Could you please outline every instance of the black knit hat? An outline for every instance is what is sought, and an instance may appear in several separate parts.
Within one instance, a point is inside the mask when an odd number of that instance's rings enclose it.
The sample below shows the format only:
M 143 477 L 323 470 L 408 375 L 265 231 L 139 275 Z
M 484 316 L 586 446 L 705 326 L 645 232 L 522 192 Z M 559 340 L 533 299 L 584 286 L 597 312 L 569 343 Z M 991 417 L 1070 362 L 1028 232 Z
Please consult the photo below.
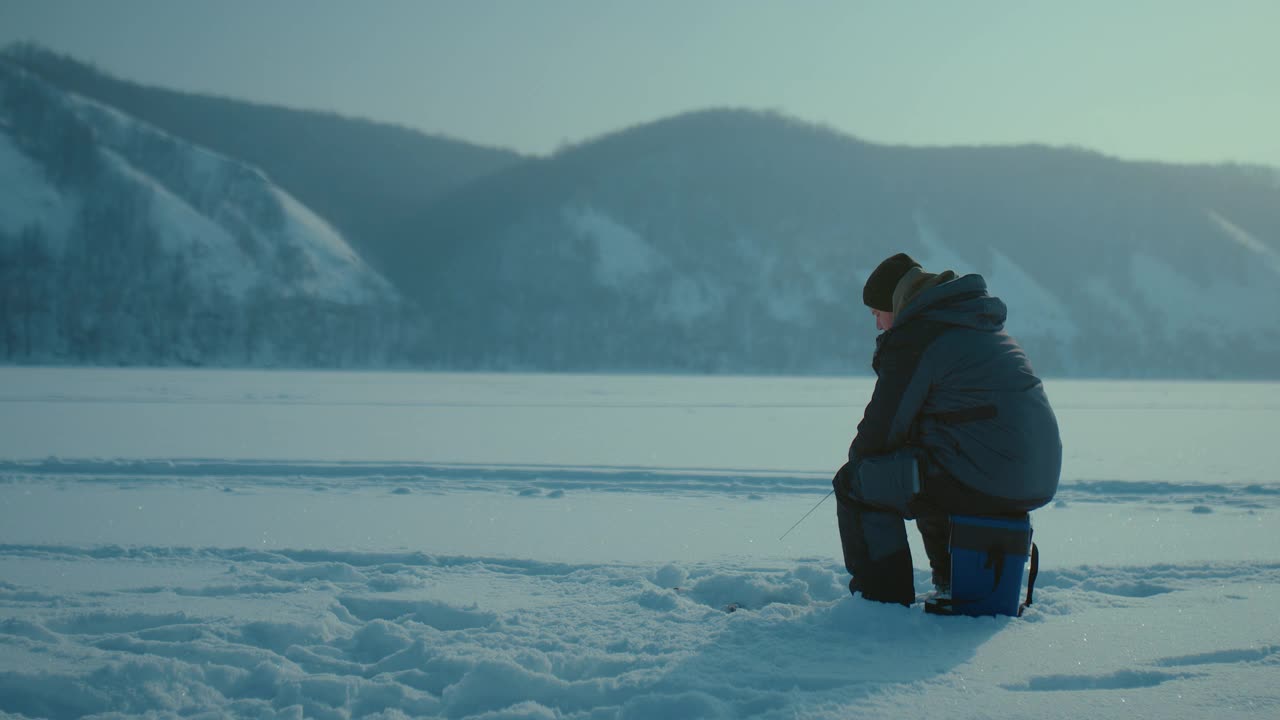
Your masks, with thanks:
M 878 267 L 872 272 L 864 287 L 863 296 L 864 304 L 872 308 L 886 312 L 892 312 L 893 306 L 893 293 L 898 283 L 909 270 L 914 267 L 922 267 L 919 263 L 905 253 L 898 253 L 880 263 Z

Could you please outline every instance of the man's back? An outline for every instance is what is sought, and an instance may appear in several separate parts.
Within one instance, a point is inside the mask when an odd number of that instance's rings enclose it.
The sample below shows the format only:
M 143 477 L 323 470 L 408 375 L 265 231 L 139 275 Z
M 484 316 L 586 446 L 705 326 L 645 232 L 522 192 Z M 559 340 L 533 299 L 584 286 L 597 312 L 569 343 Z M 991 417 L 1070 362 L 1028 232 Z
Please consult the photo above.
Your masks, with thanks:
M 1056 490 L 1061 467 L 1061 444 L 1056 420 L 1040 380 L 1035 375 L 1022 348 L 1002 329 L 1007 312 L 1003 302 L 987 294 L 985 282 L 979 275 L 968 275 L 937 284 L 906 300 L 890 329 L 880 337 L 874 365 L 880 377 L 877 389 L 851 450 L 868 456 L 891 451 L 909 443 L 923 448 L 928 454 L 930 475 L 941 471 L 973 490 L 1031 509 L 1047 503 Z

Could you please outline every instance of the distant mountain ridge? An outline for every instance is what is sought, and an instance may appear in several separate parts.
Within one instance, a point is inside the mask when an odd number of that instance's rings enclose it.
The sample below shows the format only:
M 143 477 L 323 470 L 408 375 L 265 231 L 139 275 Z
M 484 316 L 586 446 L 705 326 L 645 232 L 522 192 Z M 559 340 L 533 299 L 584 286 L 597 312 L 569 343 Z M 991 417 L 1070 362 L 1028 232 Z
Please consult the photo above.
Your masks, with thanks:
M 453 340 L 447 362 L 501 368 L 512 362 L 542 368 L 771 372 L 846 372 L 866 369 L 874 334 L 861 301 L 861 284 L 879 259 L 907 250 L 930 268 L 982 273 L 1010 308 L 1009 329 L 1027 345 L 1038 368 L 1050 374 L 1145 376 L 1277 376 L 1280 366 L 1280 180 L 1268 168 L 1187 166 L 1127 162 L 1080 150 L 1028 147 L 918 149 L 875 145 L 770 113 L 713 109 L 635 127 L 481 179 L 428 208 L 398 231 L 402 257 L 388 277 L 427 309 L 435 328 Z
M 525 159 L 511 150 L 484 147 L 388 124 L 342 117 L 335 114 L 284 108 L 144 86 L 111 76 L 77 60 L 26 43 L 4 49 L 3 56 L 54 85 L 102 103 L 192 143 L 261 168 L 272 181 L 326 219 L 377 268 L 389 263 L 381 244 L 386 228 L 451 189 Z
M 0 180 L 6 189 L 0 208 L 0 356 L 9 361 L 153 364 L 351 365 L 391 361 L 404 305 L 397 291 L 364 261 L 331 226 L 251 167 L 187 143 L 101 104 L 65 92 L 0 58 Z M 334 343 L 335 335 L 362 342 Z
M 837 374 L 868 372 L 875 332 L 861 300 L 861 284 L 880 258 L 906 250 L 930 268 L 982 273 L 1010 307 L 1008 329 L 1026 345 L 1037 370 L 1051 376 L 1280 378 L 1280 173 L 1274 168 L 1129 162 L 1082 150 L 1039 146 L 918 148 L 877 145 L 773 113 L 709 109 L 632 127 L 539 158 L 500 153 L 441 180 L 420 197 L 400 191 L 393 211 L 365 209 L 365 235 L 348 243 L 406 299 L 363 316 L 377 331 L 333 337 L 332 344 L 363 343 L 360 362 L 446 369 Z M 234 131 L 247 137 L 276 137 L 261 122 L 308 125 L 311 114 L 265 108 L 247 112 L 232 100 L 217 100 L 244 124 Z M 48 173 L 55 179 L 77 164 L 82 142 L 53 138 Z M 318 194 L 305 206 L 322 218 L 341 217 L 353 205 Z M 212 99 L 156 90 L 188 115 Z M 335 133 L 366 138 L 362 122 L 325 116 Z M 240 364 L 234 353 L 193 353 L 193 362 Z M 330 174 L 298 165 L 302 178 L 323 186 Z M 364 162 L 365 181 L 377 196 L 376 163 Z M 39 189 L 27 191 L 23 205 L 39 206 Z M 332 362 L 314 355 L 304 365 Z

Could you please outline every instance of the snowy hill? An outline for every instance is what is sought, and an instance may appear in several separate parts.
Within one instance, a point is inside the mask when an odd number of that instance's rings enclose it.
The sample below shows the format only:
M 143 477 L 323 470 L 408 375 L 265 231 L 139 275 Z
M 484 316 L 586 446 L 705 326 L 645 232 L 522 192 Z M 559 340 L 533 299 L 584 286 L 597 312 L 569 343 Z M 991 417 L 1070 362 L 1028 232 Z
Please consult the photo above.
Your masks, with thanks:
M 0 50 L 0 56 L 55 86 L 111 107 L 184 140 L 262 169 L 276 184 L 333 225 L 362 256 L 377 269 L 392 261 L 384 257 L 384 227 L 457 187 L 524 159 L 517 153 L 423 133 L 407 128 L 320 112 L 284 108 L 147 86 L 112 76 L 88 64 L 30 44 L 16 44 Z
M 401 302 L 397 292 L 364 262 L 332 227 L 248 165 L 187 143 L 107 107 L 67 93 L 6 62 L 0 61 L 0 222 L 0 269 L 4 287 L 0 357 L 29 362 L 287 364 L 352 364 L 387 358 Z
M 860 299 L 862 281 L 881 258 L 904 249 L 932 268 L 981 273 L 1010 306 L 1009 329 L 1027 345 L 1038 368 L 1047 373 L 1136 376 L 1275 376 L 1280 357 L 1280 174 L 1264 168 L 1177 166 L 1126 162 L 1079 150 L 1037 147 L 916 149 L 874 145 L 774 114 L 708 110 L 636 127 L 485 178 L 414 218 L 400 229 L 401 257 L 388 276 L 433 311 L 433 321 L 453 339 L 448 362 L 503 368 L 865 372 L 875 334 Z

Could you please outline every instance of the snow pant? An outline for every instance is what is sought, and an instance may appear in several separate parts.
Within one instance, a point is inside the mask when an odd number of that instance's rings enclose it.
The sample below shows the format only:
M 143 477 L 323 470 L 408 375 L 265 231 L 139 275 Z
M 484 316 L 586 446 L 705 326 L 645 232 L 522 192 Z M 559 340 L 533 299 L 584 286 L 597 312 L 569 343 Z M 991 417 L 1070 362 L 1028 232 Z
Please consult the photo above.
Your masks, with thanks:
M 949 586 L 951 562 L 949 546 L 951 514 L 992 515 L 1017 515 L 1029 510 L 1016 502 L 986 495 L 960 484 L 939 468 L 929 466 L 926 458 L 913 448 L 843 466 L 833 480 L 837 509 L 837 519 L 846 569 L 851 575 L 850 590 L 868 600 L 909 605 L 915 598 L 912 558 L 906 534 L 905 519 L 915 519 L 929 560 L 934 585 Z

